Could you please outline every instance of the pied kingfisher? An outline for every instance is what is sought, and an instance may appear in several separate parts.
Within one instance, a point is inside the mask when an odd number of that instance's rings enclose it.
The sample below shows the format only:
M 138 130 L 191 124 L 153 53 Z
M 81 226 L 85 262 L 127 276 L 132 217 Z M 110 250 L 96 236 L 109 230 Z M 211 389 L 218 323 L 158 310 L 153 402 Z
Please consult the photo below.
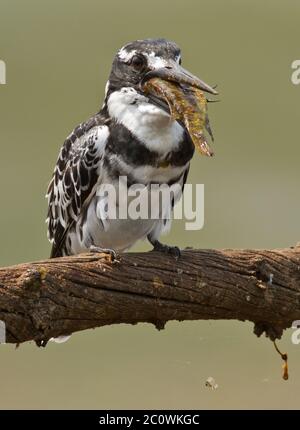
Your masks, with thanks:
M 169 229 L 170 221 L 162 213 L 159 219 L 106 219 L 103 215 L 103 198 L 98 195 L 97 191 L 103 182 L 119 187 L 119 177 L 127 177 L 128 184 L 158 184 L 179 185 L 183 189 L 188 174 L 190 162 L 194 152 L 194 146 L 186 129 L 181 123 L 171 118 L 168 104 L 161 98 L 144 93 L 142 83 L 153 77 L 158 77 L 178 83 L 196 87 L 216 95 L 216 91 L 181 67 L 181 55 L 179 47 L 173 42 L 162 39 L 147 39 L 128 43 L 118 51 L 114 59 L 108 81 L 106 85 L 104 102 L 100 111 L 89 119 L 78 126 L 66 139 L 61 149 L 47 193 L 48 203 L 48 235 L 52 245 L 51 257 L 55 257 L 76 254 L 93 249 L 109 252 L 126 250 L 140 239 L 147 238 L 155 249 L 179 255 L 179 248 L 161 244 L 158 239 L 161 233 Z M 175 202 L 173 198 L 172 208 Z

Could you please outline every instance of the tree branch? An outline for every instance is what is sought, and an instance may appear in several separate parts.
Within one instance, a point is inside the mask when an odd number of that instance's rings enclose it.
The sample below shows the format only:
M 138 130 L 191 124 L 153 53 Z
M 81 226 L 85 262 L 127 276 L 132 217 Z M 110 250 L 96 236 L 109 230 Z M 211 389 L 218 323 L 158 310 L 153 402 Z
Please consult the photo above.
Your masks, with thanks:
M 248 320 L 255 323 L 255 333 L 260 336 L 264 331 L 271 339 L 280 338 L 284 329 L 291 326 L 294 320 L 300 319 L 300 247 L 284 249 L 266 250 L 185 250 L 178 261 L 171 257 L 154 252 L 121 254 L 118 262 L 111 263 L 107 257 L 95 254 L 88 254 L 24 264 L 0 269 L 0 319 L 6 323 L 6 342 L 17 343 L 34 340 L 40 345 L 45 345 L 49 338 L 86 329 L 110 324 L 148 322 L 160 329 L 170 320 L 225 319 Z

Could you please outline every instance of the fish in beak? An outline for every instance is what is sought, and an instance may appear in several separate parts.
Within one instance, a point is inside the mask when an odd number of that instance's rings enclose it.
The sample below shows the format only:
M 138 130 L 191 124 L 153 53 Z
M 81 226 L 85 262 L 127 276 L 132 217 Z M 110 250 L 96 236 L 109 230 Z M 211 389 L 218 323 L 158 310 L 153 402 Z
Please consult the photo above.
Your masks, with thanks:
M 207 100 L 204 92 L 210 93 L 215 95 L 218 94 L 216 90 L 198 78 L 187 71 L 174 61 L 167 66 L 158 69 L 152 70 L 145 75 L 141 83 L 141 88 L 148 96 L 150 100 L 163 108 L 167 106 L 172 118 L 182 124 L 187 130 L 192 141 L 201 154 L 212 156 L 213 152 L 210 148 L 204 133 L 207 131 L 213 141 L 213 137 L 209 121 L 207 111 Z

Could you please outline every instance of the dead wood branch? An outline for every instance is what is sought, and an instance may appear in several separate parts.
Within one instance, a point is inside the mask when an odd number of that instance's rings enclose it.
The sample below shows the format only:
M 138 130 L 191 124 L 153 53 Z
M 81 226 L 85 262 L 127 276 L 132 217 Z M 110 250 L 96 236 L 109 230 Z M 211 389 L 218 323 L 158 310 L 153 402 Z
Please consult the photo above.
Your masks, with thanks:
M 273 339 L 280 337 L 284 329 L 291 326 L 292 322 L 300 318 L 300 247 L 286 249 L 266 250 L 185 250 L 178 261 L 171 257 L 154 252 L 121 254 L 118 262 L 112 263 L 101 255 L 90 254 L 23 264 L 0 269 L 0 319 L 6 323 L 7 343 L 17 343 L 34 340 L 39 344 L 45 344 L 49 338 L 82 330 L 110 324 L 148 322 L 160 329 L 170 320 L 231 319 L 254 322 L 257 336 L 265 332 Z

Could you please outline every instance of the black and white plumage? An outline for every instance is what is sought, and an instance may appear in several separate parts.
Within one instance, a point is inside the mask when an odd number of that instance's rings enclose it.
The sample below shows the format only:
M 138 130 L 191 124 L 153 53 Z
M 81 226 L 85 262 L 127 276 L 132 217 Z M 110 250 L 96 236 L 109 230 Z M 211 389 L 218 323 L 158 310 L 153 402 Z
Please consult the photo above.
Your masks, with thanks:
M 152 244 L 159 244 L 158 239 L 161 233 L 168 228 L 170 223 L 162 212 L 160 219 L 106 219 L 102 217 L 104 200 L 96 194 L 102 183 L 114 184 L 117 189 L 120 176 L 127 176 L 128 185 L 137 183 L 146 185 L 166 183 L 171 186 L 178 184 L 183 187 L 187 177 L 190 161 L 194 152 L 194 146 L 185 128 L 171 118 L 166 102 L 142 93 L 141 81 L 162 72 L 167 73 L 171 69 L 185 82 L 196 78 L 180 67 L 180 50 L 176 44 L 162 39 L 153 40 L 149 39 L 128 44 L 118 51 L 113 63 L 111 73 L 107 83 L 104 103 L 99 113 L 77 127 L 66 140 L 61 150 L 47 194 L 48 200 L 48 234 L 52 245 L 51 257 L 75 254 L 89 250 L 93 246 L 121 251 L 129 248 L 138 240 L 148 237 Z M 199 79 L 199 87 L 208 91 L 215 92 Z

